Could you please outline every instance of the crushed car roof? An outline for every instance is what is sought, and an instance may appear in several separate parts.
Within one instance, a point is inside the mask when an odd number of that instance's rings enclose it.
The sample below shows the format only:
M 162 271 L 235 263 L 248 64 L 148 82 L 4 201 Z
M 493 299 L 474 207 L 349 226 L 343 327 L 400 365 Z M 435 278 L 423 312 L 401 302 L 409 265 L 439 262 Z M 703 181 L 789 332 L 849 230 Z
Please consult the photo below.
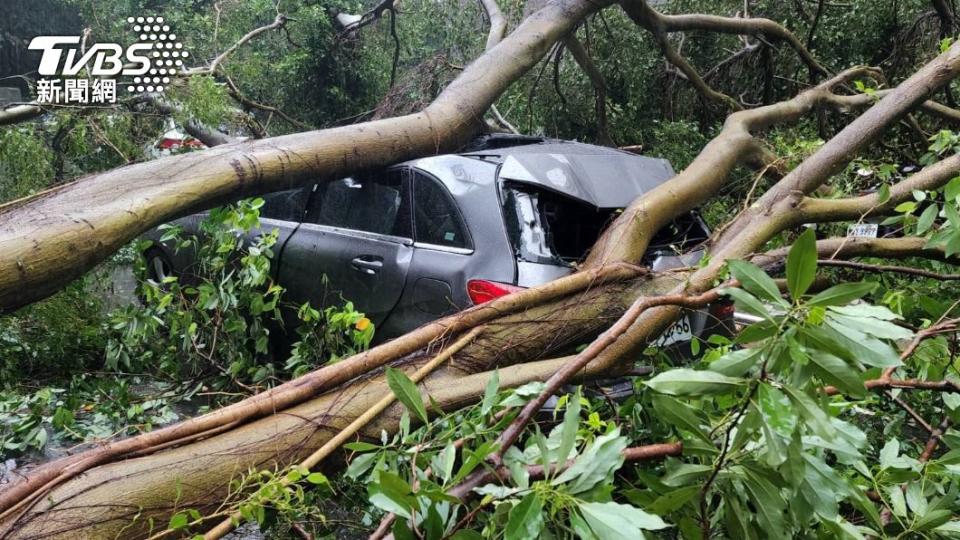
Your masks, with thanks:
M 582 200 L 600 208 L 615 208 L 627 206 L 635 197 L 656 187 L 675 175 L 670 163 L 664 159 L 641 156 L 614 149 L 582 143 L 558 141 L 470 152 L 462 155 L 497 159 L 502 163 L 499 174 L 500 179 L 532 184 Z

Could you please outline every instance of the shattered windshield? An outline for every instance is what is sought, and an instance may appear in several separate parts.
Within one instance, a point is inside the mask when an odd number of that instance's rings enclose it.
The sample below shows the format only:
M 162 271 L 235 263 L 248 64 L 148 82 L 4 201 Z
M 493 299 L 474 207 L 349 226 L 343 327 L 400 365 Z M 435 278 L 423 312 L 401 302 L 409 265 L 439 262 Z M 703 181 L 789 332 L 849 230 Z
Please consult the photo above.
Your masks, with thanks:
M 543 264 L 570 265 L 584 258 L 601 233 L 621 210 L 596 208 L 584 202 L 533 186 L 508 181 L 502 188 L 504 213 L 508 235 L 518 260 Z M 688 213 L 680 216 L 659 231 L 650 241 L 647 258 L 667 254 L 674 255 L 693 249 L 708 237 L 706 226 L 696 213 Z

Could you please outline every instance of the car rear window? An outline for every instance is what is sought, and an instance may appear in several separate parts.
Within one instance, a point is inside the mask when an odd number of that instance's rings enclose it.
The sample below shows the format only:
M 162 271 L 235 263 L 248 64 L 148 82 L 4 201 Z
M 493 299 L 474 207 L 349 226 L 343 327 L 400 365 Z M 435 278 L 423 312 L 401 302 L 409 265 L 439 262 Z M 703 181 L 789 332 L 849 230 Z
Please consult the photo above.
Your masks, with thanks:
M 583 259 L 604 230 L 620 212 L 619 208 L 597 208 L 587 203 L 546 190 L 518 183 L 506 182 L 503 187 L 503 208 L 507 231 L 518 260 L 547 264 L 571 264 Z M 649 256 L 684 252 L 700 244 L 709 236 L 701 219 L 694 213 L 689 213 L 678 218 L 662 229 L 652 239 L 648 251 Z
M 414 177 L 413 188 L 414 194 L 415 241 L 439 246 L 461 248 L 470 248 L 465 226 L 455 203 L 444 187 L 439 182 L 428 176 L 417 173 Z

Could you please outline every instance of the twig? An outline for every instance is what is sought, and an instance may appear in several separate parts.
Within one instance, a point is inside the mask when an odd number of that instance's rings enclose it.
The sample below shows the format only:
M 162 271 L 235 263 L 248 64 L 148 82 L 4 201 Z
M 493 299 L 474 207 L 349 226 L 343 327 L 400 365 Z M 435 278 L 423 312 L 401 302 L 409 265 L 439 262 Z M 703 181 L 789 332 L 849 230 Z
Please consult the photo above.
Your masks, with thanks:
M 711 474 L 700 490 L 700 514 L 702 534 L 704 539 L 710 539 L 710 522 L 708 514 L 708 503 L 707 498 L 709 491 L 722 468 L 724 464 L 729 447 L 730 438 L 734 428 L 737 426 L 743 417 L 760 385 L 758 380 L 756 380 L 742 403 L 738 412 L 732 423 L 726 431 L 720 453 L 714 466 Z

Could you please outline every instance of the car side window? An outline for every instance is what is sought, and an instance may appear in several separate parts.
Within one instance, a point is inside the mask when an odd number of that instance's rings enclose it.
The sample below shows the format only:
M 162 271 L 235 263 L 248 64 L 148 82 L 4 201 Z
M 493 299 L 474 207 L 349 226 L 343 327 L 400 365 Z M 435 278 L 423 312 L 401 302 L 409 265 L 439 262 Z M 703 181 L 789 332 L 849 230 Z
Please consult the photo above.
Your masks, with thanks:
M 367 175 L 347 178 L 327 183 L 319 188 L 309 204 L 304 222 L 408 238 L 412 237 L 410 229 L 409 197 L 407 184 L 401 170 L 390 170 Z
M 264 218 L 298 222 L 303 218 L 307 202 L 312 188 L 298 188 L 300 189 L 290 190 L 269 194 L 263 197 L 264 203 L 260 210 L 260 216 Z
M 467 234 L 467 230 L 456 204 L 444 186 L 433 178 L 423 174 L 417 173 L 413 177 L 414 204 L 415 240 L 418 242 L 447 247 L 464 248 L 470 248 L 470 242 Z

